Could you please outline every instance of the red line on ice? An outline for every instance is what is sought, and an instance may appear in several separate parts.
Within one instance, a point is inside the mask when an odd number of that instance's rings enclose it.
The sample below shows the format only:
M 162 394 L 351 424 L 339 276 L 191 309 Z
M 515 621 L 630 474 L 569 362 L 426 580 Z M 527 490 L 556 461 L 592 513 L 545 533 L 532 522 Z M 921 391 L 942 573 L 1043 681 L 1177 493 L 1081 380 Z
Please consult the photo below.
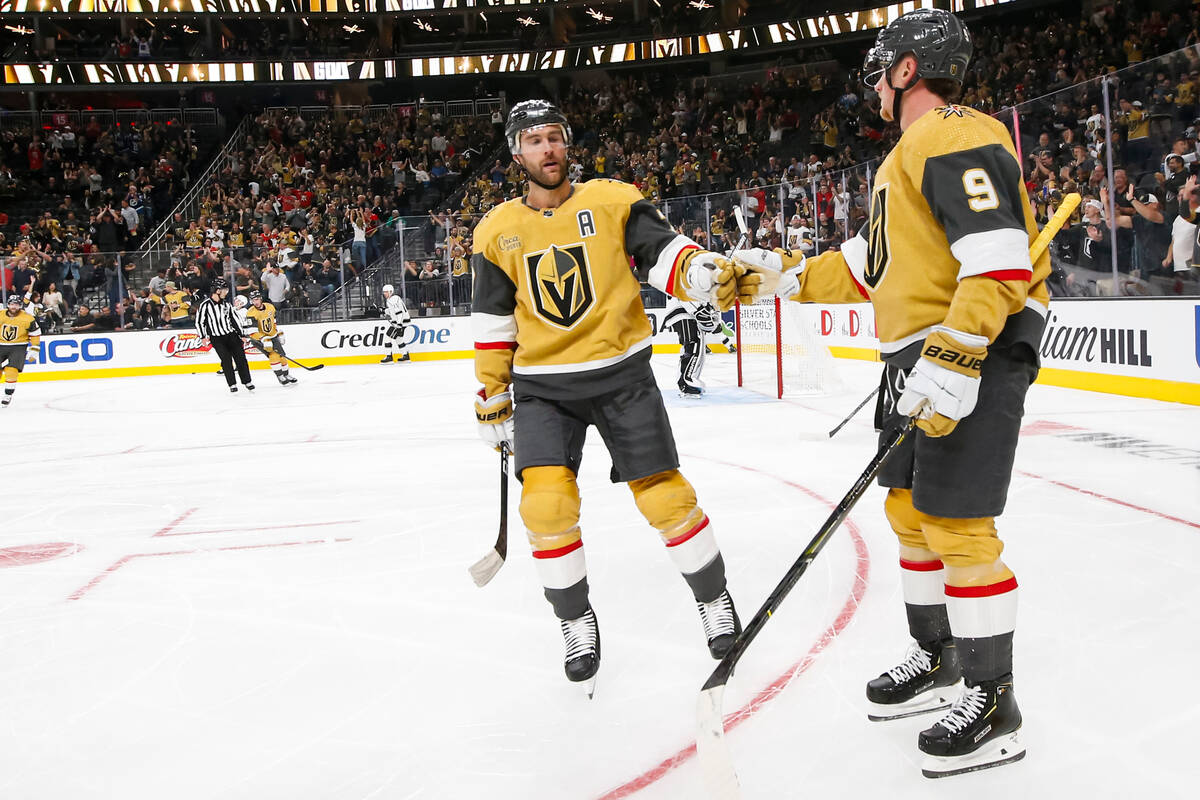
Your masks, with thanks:
M 724 722 L 726 733 L 750 718 L 760 709 L 781 693 L 791 681 L 806 672 L 816 659 L 850 623 L 858 609 L 867 587 L 870 569 L 870 555 L 862 534 L 852 519 L 847 516 L 845 523 L 853 540 L 856 556 L 856 569 L 852 590 L 833 623 L 828 627 L 804 656 L 759 692 L 741 708 L 726 715 Z M 599 800 L 618 800 L 629 796 L 653 784 L 696 755 L 696 747 L 694 743 L 668 757 L 649 770 L 600 796 Z M 767 475 L 832 508 L 836 505 L 805 487 L 762 470 L 709 458 L 693 456 L 745 471 Z
M 154 533 L 153 537 L 165 536 L 169 535 L 172 530 L 180 524 L 192 514 L 199 509 L 194 507 L 189 509 L 165 526 Z
M 1122 506 L 1194 528 L 1200 529 L 1200 523 L 1191 521 L 1170 515 L 1097 492 L 1079 487 L 1022 470 L 1017 470 L 1022 475 L 1047 482 L 1051 484 Z

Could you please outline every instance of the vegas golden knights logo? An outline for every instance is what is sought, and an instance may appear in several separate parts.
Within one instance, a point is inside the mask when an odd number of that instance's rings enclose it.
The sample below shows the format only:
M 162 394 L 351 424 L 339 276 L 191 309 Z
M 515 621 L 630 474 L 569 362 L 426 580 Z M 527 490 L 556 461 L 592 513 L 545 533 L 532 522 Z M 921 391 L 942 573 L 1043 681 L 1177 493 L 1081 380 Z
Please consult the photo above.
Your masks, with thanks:
M 0 341 L 7 342 L 14 342 L 18 337 L 18 327 L 13 325 L 4 325 L 0 327 Z
M 867 237 L 868 244 L 867 261 L 864 272 L 864 281 L 869 288 L 874 289 L 878 286 L 890 262 L 890 251 L 888 239 L 886 213 L 888 184 L 883 184 L 875 187 L 871 198 Z
M 594 305 L 594 292 L 584 244 L 578 243 L 560 247 L 552 245 L 548 250 L 524 255 L 529 275 L 533 304 L 538 315 L 555 325 L 569 329 L 582 319 Z

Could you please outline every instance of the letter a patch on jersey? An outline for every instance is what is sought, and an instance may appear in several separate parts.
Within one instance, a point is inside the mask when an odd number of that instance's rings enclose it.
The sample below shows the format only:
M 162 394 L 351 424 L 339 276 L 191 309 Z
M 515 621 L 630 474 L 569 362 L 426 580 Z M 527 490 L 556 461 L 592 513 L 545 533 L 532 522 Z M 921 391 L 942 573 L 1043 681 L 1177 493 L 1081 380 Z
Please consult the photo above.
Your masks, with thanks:
M 547 250 L 525 254 L 525 261 L 530 280 L 530 292 L 536 313 L 542 318 L 554 325 L 569 329 L 585 317 L 594 305 L 594 292 L 587 257 L 586 247 L 581 243 L 562 246 L 552 246 Z

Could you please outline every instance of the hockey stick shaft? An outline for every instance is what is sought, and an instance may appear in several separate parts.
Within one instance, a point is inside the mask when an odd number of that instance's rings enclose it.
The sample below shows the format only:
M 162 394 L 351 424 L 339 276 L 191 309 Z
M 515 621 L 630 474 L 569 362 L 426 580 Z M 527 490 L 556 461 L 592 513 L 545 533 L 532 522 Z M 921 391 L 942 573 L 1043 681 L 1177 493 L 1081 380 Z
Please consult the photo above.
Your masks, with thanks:
M 325 364 L 319 364 L 312 366 L 308 366 L 284 354 L 282 357 L 299 367 L 308 371 L 315 371 L 324 368 Z M 262 342 L 257 339 L 250 337 L 246 337 L 249 342 L 265 356 L 268 352 Z
M 476 585 L 482 587 L 490 581 L 504 564 L 507 552 L 508 506 L 509 460 L 510 451 L 507 444 L 501 443 L 500 448 L 501 455 L 500 464 L 500 498 L 499 529 L 496 541 L 492 549 L 481 559 L 469 567 L 469 571 Z
M 875 397 L 879 390 L 877 385 L 867 397 L 862 400 L 854 410 L 834 428 L 828 433 L 830 439 L 838 432 L 871 400 Z

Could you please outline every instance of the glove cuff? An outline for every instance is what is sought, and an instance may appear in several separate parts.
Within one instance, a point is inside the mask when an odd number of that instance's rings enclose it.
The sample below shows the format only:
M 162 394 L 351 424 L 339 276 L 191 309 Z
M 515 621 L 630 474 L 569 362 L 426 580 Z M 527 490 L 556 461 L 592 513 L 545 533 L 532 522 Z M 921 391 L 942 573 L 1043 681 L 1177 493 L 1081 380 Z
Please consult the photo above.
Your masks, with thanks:
M 944 368 L 969 377 L 978 378 L 984 361 L 987 355 L 987 339 L 982 336 L 967 333 L 943 326 L 937 326 L 926 338 L 922 347 L 921 357 Z

